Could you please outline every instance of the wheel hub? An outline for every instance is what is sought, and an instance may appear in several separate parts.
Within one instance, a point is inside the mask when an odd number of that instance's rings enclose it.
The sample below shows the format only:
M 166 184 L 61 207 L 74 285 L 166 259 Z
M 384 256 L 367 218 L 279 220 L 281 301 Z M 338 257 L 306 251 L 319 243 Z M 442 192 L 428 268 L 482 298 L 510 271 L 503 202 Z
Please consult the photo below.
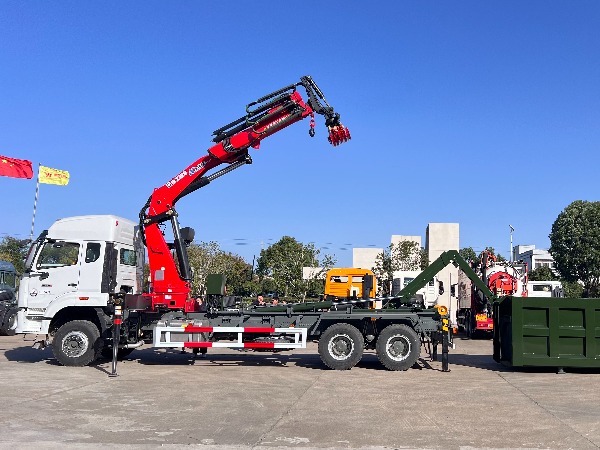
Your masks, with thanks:
M 410 355 L 411 351 L 411 341 L 404 336 L 395 336 L 388 339 L 386 345 L 386 349 L 388 354 L 390 358 L 396 361 L 403 361 Z
M 333 337 L 329 342 L 328 349 L 330 354 L 334 359 L 339 360 L 345 360 L 352 354 L 354 347 L 353 341 L 348 335 L 344 334 L 340 334 Z
M 88 350 L 89 342 L 87 336 L 83 333 L 79 331 L 72 331 L 63 338 L 61 347 L 64 354 L 71 358 L 76 358 L 81 356 Z

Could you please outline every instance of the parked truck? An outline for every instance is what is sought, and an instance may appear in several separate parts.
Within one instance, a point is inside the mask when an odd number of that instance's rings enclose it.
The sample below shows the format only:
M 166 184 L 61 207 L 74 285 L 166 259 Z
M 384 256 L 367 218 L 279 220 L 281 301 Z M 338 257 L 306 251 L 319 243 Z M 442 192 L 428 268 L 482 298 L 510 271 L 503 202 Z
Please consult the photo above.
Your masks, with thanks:
M 354 268 L 334 268 L 328 270 L 325 275 L 324 295 L 324 299 L 333 301 L 374 298 L 377 288 L 376 279 L 374 274 L 370 269 Z
M 0 335 L 14 335 L 16 326 L 17 305 L 16 296 L 16 284 L 17 276 L 15 268 L 13 264 L 7 261 L 0 261 Z
M 440 281 L 437 276 L 434 276 L 421 288 L 415 293 L 416 300 L 426 308 L 432 307 L 436 305 L 440 294 Z M 392 296 L 399 295 L 401 291 L 413 281 L 423 271 L 405 270 L 393 272 L 393 277 L 391 293 Z
M 249 147 L 258 148 L 263 139 L 304 118 L 311 117 L 309 135 L 314 136 L 314 114 L 324 115 L 331 145 L 338 145 L 350 140 L 350 134 L 311 77 L 302 77 L 299 82 L 278 90 L 247 105 L 246 115 L 214 132 L 213 145 L 208 152 L 154 191 L 139 213 L 139 223 L 115 216 L 82 216 L 58 220 L 32 243 L 19 289 L 17 333 L 39 334 L 38 346 L 51 344 L 54 355 L 62 365 L 83 366 L 91 363 L 102 354 L 112 353 L 112 375 L 116 375 L 117 358 L 147 343 L 159 348 L 202 349 L 223 347 L 265 350 L 275 350 L 306 347 L 308 340 L 318 340 L 318 350 L 324 364 L 331 369 L 350 369 L 360 360 L 365 349 L 374 349 L 383 366 L 392 370 L 406 370 L 418 360 L 422 344 L 442 344 L 443 364 L 447 369 L 447 334 L 443 332 L 447 321 L 439 310 L 418 308 L 391 303 L 384 308 L 372 309 L 371 299 L 365 298 L 361 301 L 335 300 L 303 304 L 247 308 L 226 306 L 224 292 L 211 292 L 202 308 L 189 293 L 193 275 L 186 250 L 196 234 L 191 227 L 181 227 L 175 206 L 178 200 L 231 171 L 251 162 Z M 142 278 L 145 253 L 148 259 L 150 286 L 147 292 L 142 292 Z M 162 224 L 170 222 L 173 241 L 167 242 Z M 206 173 L 222 164 L 228 166 L 209 175 Z M 299 86 L 305 89 L 307 98 L 306 102 L 298 91 Z
M 476 334 L 492 337 L 493 327 L 492 306 L 489 291 L 493 292 L 494 298 L 500 298 L 506 296 L 527 297 L 528 275 L 527 264 L 523 262 L 498 261 L 494 255 L 484 251 L 479 262 L 472 267 L 481 281 L 487 286 L 488 290 L 482 290 L 473 281 L 463 270 L 459 271 L 457 294 L 458 300 L 457 326 L 464 331 L 467 337 L 472 337 Z
M 564 297 L 564 292 L 562 282 L 554 280 L 543 281 L 539 280 L 533 281 L 529 280 L 527 284 L 527 290 L 529 294 L 533 297 L 545 297 L 560 298 Z

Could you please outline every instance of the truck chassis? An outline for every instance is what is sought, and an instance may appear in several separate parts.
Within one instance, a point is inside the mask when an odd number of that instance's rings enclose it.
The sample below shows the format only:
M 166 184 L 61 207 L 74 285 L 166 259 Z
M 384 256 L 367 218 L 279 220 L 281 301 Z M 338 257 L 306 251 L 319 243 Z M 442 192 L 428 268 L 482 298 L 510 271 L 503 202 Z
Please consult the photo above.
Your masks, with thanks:
M 447 355 L 450 336 L 448 330 L 444 331 L 444 319 L 437 309 L 404 308 L 375 310 L 362 308 L 352 304 L 336 304 L 321 302 L 269 307 L 227 309 L 212 308 L 204 313 L 186 313 L 182 311 L 169 311 L 163 314 L 141 309 L 130 309 L 126 305 L 133 302 L 139 307 L 139 296 L 126 295 L 122 303 L 126 306 L 122 310 L 116 298 L 112 318 L 103 311 L 103 320 L 107 325 L 103 333 L 90 320 L 70 320 L 53 332 L 52 350 L 58 361 L 67 366 L 81 366 L 90 364 L 101 354 L 112 359 L 113 366 L 112 375 L 116 375 L 117 360 L 146 343 L 158 348 L 192 349 L 196 353 L 211 348 L 232 348 L 262 351 L 278 351 L 297 348 L 307 348 L 307 341 L 317 341 L 320 358 L 327 368 L 338 370 L 352 369 L 361 359 L 365 349 L 375 350 L 379 360 L 387 370 L 407 370 L 417 362 L 423 345 L 434 358 L 437 353 L 437 345 L 442 344 L 443 370 L 447 371 Z M 119 343 L 117 347 L 112 346 L 116 339 Z

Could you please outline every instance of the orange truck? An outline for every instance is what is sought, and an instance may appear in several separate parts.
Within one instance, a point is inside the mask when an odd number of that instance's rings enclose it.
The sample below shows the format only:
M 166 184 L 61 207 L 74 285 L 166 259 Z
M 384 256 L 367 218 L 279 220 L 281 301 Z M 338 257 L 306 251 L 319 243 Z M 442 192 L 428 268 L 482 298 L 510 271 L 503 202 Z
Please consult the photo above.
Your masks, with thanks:
M 376 279 L 374 274 L 371 270 L 358 268 L 335 268 L 327 271 L 325 278 L 324 296 L 326 300 L 334 301 L 339 300 L 344 300 L 361 299 L 365 300 L 375 298 L 376 288 Z

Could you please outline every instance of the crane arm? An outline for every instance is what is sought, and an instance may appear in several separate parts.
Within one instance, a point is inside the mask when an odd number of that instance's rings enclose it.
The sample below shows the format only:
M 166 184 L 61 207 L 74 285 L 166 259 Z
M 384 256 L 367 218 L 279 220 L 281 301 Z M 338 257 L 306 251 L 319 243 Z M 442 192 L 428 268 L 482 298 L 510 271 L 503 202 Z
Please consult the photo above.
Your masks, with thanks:
M 179 199 L 208 184 L 215 179 L 241 166 L 252 162 L 248 148 L 258 149 L 262 140 L 303 119 L 311 117 L 309 136 L 314 137 L 314 113 L 324 116 L 330 143 L 335 146 L 350 140 L 349 130 L 341 124 L 339 115 L 327 102 L 323 94 L 310 76 L 304 76 L 297 82 L 262 97 L 246 106 L 246 115 L 214 131 L 212 140 L 215 144 L 201 157 L 160 187 L 156 188 L 140 212 L 140 227 L 148 252 L 153 310 L 159 307 L 188 310 L 191 306 L 187 304 L 192 276 L 187 255 L 186 245 L 194 239 L 193 229 L 179 227 L 175 205 Z M 165 241 L 164 236 L 158 225 L 170 220 L 173 230 L 174 242 L 171 246 Z M 223 164 L 229 165 L 210 175 L 206 173 Z M 306 102 L 298 91 L 297 87 L 303 87 L 307 96 Z M 171 254 L 171 247 L 176 251 L 179 269 Z
M 456 250 L 449 250 L 444 252 L 424 270 L 412 281 L 401 290 L 395 298 L 390 300 L 390 303 L 394 303 L 395 300 L 400 299 L 407 300 L 411 298 L 443 269 L 450 264 L 460 268 L 466 275 L 477 287 L 490 302 L 498 298 L 481 279 L 477 275 L 466 261 L 460 255 Z

